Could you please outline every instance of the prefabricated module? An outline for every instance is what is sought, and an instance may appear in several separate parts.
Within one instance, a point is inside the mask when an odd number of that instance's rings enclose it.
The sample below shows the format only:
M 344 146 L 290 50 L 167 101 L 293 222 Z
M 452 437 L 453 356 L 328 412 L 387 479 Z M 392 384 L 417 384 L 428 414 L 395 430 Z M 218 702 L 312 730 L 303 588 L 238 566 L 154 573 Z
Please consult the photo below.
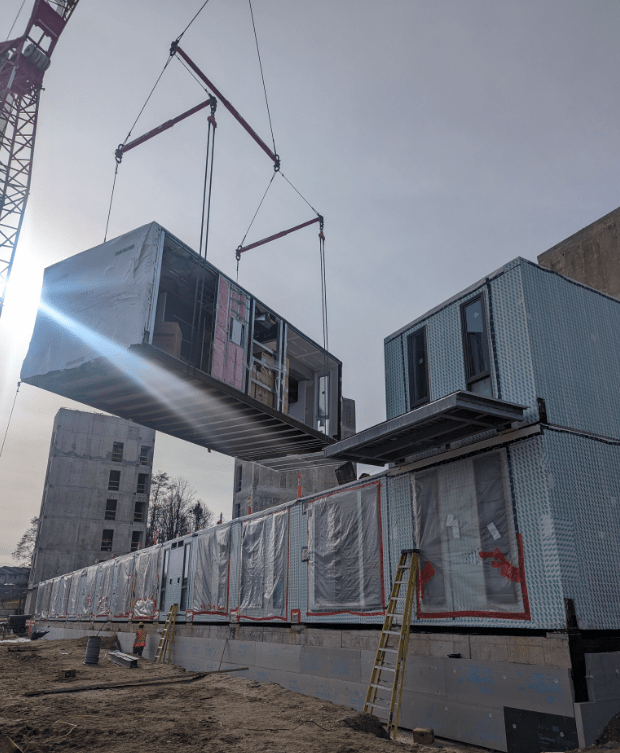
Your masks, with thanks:
M 323 448 L 341 438 L 341 362 L 159 225 L 155 221 L 45 269 L 42 298 L 29 350 L 20 377 L 27 383 L 199 445 L 240 459 L 265 462 L 273 458 L 306 455 L 308 462 L 321 461 Z

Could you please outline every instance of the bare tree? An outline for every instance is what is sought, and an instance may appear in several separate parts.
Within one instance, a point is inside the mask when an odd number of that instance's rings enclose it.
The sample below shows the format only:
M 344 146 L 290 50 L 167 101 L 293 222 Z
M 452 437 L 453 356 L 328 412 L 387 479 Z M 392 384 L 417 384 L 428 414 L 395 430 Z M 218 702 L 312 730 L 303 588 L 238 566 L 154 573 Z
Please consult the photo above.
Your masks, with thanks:
M 196 499 L 196 493 L 185 478 L 179 476 L 171 480 L 167 473 L 159 472 L 152 477 L 147 536 L 147 545 L 152 545 L 156 539 L 161 543 L 195 531 L 210 525 L 214 516 L 204 502 Z
M 152 546 L 157 537 L 160 512 L 169 490 L 171 481 L 168 474 L 158 470 L 151 479 L 148 516 L 147 523 L 146 546 Z
M 25 531 L 12 554 L 12 558 L 17 561 L 20 566 L 30 567 L 39 526 L 39 517 L 34 516 L 31 520 L 28 529 Z
M 214 515 L 204 502 L 198 500 L 194 506 L 190 510 L 190 518 L 192 533 L 208 527 L 212 525 L 214 521 Z

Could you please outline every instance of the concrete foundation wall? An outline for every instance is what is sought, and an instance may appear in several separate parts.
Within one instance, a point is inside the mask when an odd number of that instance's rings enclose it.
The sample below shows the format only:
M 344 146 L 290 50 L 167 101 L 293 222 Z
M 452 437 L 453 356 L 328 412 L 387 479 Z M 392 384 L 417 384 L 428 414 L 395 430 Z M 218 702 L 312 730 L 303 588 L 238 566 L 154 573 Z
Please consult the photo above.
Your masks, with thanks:
M 439 736 L 500 750 L 507 750 L 504 716 L 504 706 L 568 717 L 575 717 L 567 640 L 562 635 L 534 636 L 497 636 L 415 633 L 411 636 L 399 726 L 411 729 L 417 726 L 431 726 Z M 363 706 L 379 636 L 379 630 L 321 629 L 301 625 L 290 628 L 271 626 L 194 625 L 177 626 L 172 655 L 173 662 L 195 671 L 244 667 L 250 668 L 238 674 L 261 682 L 275 682 L 290 690 L 358 709 Z M 39 626 L 51 629 L 48 638 L 67 638 L 96 633 L 101 625 L 41 622 Z M 123 624 L 105 626 L 118 634 L 123 651 L 131 652 L 136 626 Z M 144 655 L 151 660 L 154 656 L 161 626 L 147 625 L 147 643 Z M 591 727 L 596 726 L 592 704 L 581 704 Z M 461 658 L 449 658 L 447 654 L 461 654 Z

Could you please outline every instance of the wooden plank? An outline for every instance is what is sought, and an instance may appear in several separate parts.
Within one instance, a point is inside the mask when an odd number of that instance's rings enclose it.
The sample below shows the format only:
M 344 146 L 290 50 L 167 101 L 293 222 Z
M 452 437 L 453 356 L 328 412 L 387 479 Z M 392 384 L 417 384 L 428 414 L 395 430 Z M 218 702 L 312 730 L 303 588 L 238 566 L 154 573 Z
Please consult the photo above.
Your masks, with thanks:
M 218 674 L 224 674 L 241 671 L 246 671 L 250 667 L 241 667 L 221 670 L 217 670 L 193 674 L 189 677 L 160 678 L 153 680 L 115 683 L 100 683 L 91 685 L 70 687 L 59 689 L 52 689 L 28 692 L 23 695 L 26 697 L 31 697 L 35 696 L 106 689 L 167 684 L 179 684 L 193 681 L 209 675 Z

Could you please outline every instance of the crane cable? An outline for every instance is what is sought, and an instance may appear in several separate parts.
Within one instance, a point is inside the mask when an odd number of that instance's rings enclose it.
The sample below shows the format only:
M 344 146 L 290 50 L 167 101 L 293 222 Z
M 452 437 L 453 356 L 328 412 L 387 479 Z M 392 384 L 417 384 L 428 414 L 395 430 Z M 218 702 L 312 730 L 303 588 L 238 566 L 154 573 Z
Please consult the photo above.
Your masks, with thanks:
M 9 416 L 2 444 L 0 447 L 0 458 L 4 448 L 12 418 L 18 393 L 21 385 L 20 381 L 17 382 L 17 387 L 12 406 Z
M 20 15 L 25 3 L 25 0 L 22 0 L 22 2 L 8 33 L 5 41 L 8 41 L 11 34 Z
M 201 224 L 199 248 L 199 255 L 202 259 L 203 238 L 204 236 L 204 260 L 207 256 L 210 222 L 210 214 L 213 174 L 214 152 L 215 133 L 217 125 L 214 115 L 216 110 L 217 102 L 213 97 L 211 103 L 211 114 L 208 119 L 207 147 L 206 151 Z M 206 265 L 200 264 L 200 274 L 196 276 L 196 281 L 192 321 L 191 353 L 188 362 L 188 374 L 191 361 L 194 360 L 194 367 L 200 368 L 202 364 L 197 362 L 196 346 L 199 340 L 202 311 L 204 306 L 204 296 Z
M 274 153 L 277 157 L 277 152 L 274 135 L 270 110 L 269 106 L 263 69 L 255 23 L 251 0 L 248 0 L 249 4 L 252 23 L 256 46 L 256 48 L 260 71 L 263 87 L 268 118 L 272 139 Z
M 127 135 L 122 145 L 124 146 L 129 139 L 136 125 L 167 68 L 171 61 L 175 55 L 169 55 L 163 68 L 145 101 Z M 104 241 L 106 243 L 112 206 L 119 165 L 120 163 L 117 157 L 108 213 L 106 222 L 106 226 L 104 236 Z M 205 0 L 199 9 L 175 41 L 178 43 L 208 3 L 211 0 Z

